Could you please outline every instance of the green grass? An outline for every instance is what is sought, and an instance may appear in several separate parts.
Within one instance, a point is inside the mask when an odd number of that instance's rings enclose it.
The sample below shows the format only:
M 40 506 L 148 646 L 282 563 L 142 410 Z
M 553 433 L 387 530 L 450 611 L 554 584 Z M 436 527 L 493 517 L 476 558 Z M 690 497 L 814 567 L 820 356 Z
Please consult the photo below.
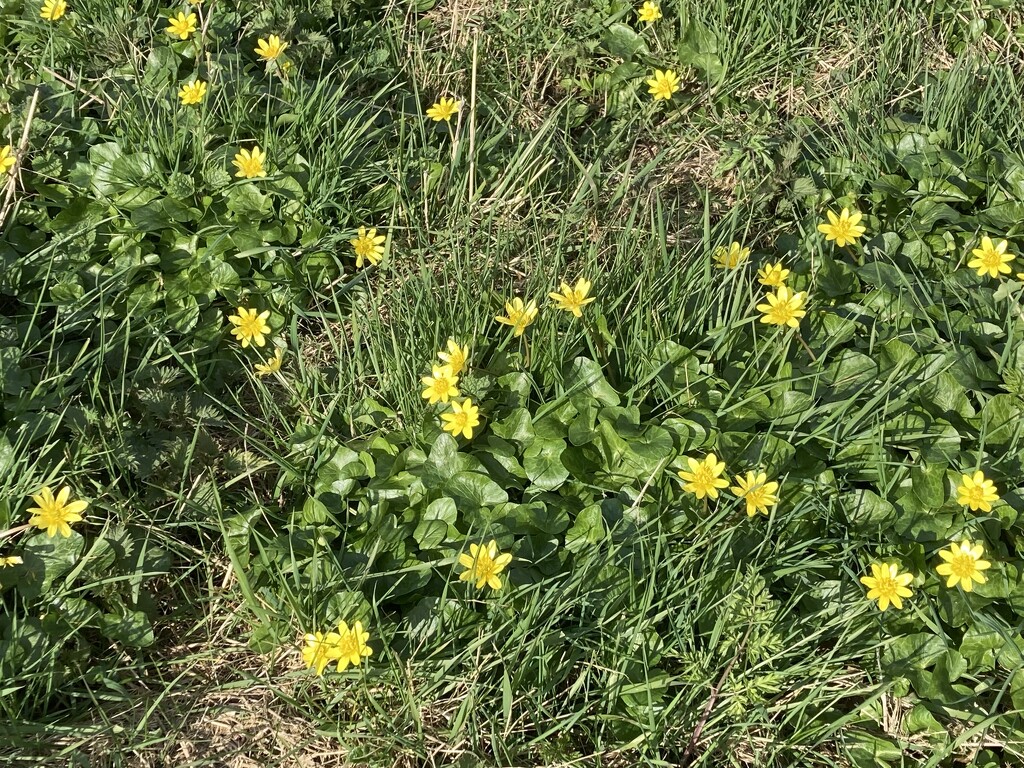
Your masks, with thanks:
M 282 4 L 271 1 L 212 8 L 213 88 L 201 110 L 183 111 L 173 94 L 193 59 L 168 57 L 159 4 L 78 3 L 53 37 L 30 3 L 0 10 L 10 69 L 1 85 L 0 132 L 16 145 L 33 90 L 41 93 L 26 166 L 1 241 L 0 529 L 24 524 L 27 496 L 44 484 L 68 484 L 92 503 L 81 549 L 39 553 L 49 578 L 34 594 L 14 569 L 0 569 L 1 758 L 8 763 L 131 766 L 300 765 L 314 756 L 330 765 L 1014 765 L 1024 759 L 1021 726 L 1019 542 L 1021 426 L 994 423 L 996 391 L 1020 397 L 1008 372 L 1021 368 L 1019 295 L 1001 303 L 922 267 L 885 293 L 820 290 L 854 270 L 814 233 L 821 211 L 902 169 L 885 133 L 918 121 L 941 147 L 974 162 L 1021 145 L 1024 18 L 1008 4 L 782 0 L 669 4 L 631 72 L 604 36 L 613 22 L 636 27 L 634 9 L 622 4 L 372 8 L 343 3 Z M 574 521 L 591 493 L 605 505 L 601 529 L 569 553 L 562 534 L 526 534 L 459 508 L 461 535 L 519 547 L 507 588 L 490 596 L 465 589 L 454 563 L 462 542 L 405 563 L 388 551 L 406 504 L 360 478 L 350 501 L 322 490 L 323 468 L 342 444 L 374 454 L 383 482 L 391 471 L 375 436 L 428 455 L 439 430 L 419 395 L 419 380 L 449 336 L 469 342 L 479 366 L 526 379 L 466 382 L 487 391 L 486 435 L 521 393 L 537 424 L 580 402 L 564 367 L 576 354 L 594 359 L 643 427 L 686 419 L 693 434 L 647 476 L 626 481 L 574 471 L 562 500 Z M 898 558 L 923 575 L 933 570 L 935 544 L 916 528 L 900 540 L 865 494 L 896 503 L 930 466 L 992 470 L 1007 497 L 998 515 L 950 519 L 951 531 L 986 536 L 1007 592 L 970 601 L 922 583 L 904 613 L 879 616 L 856 581 L 875 558 Z M 210 216 L 140 232 L 131 195 L 150 186 L 164 196 L 186 182 L 219 201 L 235 146 L 253 141 L 270 149 L 278 178 L 264 219 L 210 203 Z M 768 519 L 749 520 L 732 496 L 706 508 L 684 497 L 674 477 L 682 453 L 724 452 L 732 467 L 764 433 L 796 448 L 785 462 L 764 442 L 757 458 L 782 474 L 783 501 Z M 752 271 L 717 271 L 708 254 L 735 239 L 753 246 L 757 259 L 797 261 L 815 300 L 798 336 L 766 334 L 755 320 L 762 293 Z M 493 319 L 511 294 L 542 299 L 563 278 L 592 275 L 605 331 L 544 310 L 528 332 L 529 356 Z M 374 656 L 361 672 L 319 678 L 301 668 L 300 635 L 357 614 L 373 633 Z M 272 310 L 273 335 L 288 347 L 283 376 L 258 380 L 248 373 L 255 358 L 224 335 L 225 314 L 243 302 Z M 293 42 L 295 72 L 286 87 L 251 63 L 255 37 L 278 31 Z M 383 268 L 355 273 L 347 241 L 362 224 L 389 233 Z M 687 73 L 672 107 L 652 105 L 642 81 L 653 66 Z M 965 634 L 983 631 L 992 653 L 943 684 L 936 669 L 956 662 Z M 464 99 L 456 142 L 421 113 L 442 92 Z M 112 142 L 150 157 L 98 176 L 96 148 Z M 959 453 L 944 460 L 939 419 L 917 420 L 929 401 L 945 402 Z M 921 212 L 877 209 L 884 228 L 918 228 Z M 944 647 L 921 667 L 906 648 L 924 635 Z M 975 349 L 989 374 L 936 356 L 963 348 Z M 205 275 L 226 262 L 238 274 L 206 292 Z M 402 592 L 407 579 L 430 577 L 420 600 Z M 9 536 L 0 555 L 45 539 Z M 904 357 L 882 328 L 913 350 Z M 862 357 L 880 366 L 865 378 Z M 480 455 L 482 436 L 462 453 Z

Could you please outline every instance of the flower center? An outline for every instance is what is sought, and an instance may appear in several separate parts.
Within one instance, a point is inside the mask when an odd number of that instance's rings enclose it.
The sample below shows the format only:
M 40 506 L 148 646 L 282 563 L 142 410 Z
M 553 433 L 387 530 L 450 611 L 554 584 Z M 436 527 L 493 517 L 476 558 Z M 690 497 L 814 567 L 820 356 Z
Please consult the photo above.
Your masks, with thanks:
M 451 386 L 448 378 L 443 376 L 434 379 L 433 386 L 433 393 L 438 396 L 442 397 L 447 394 Z
M 886 596 L 890 597 L 895 595 L 897 586 L 895 580 L 890 576 L 883 576 L 876 580 L 876 586 L 875 588 L 881 596 Z
M 711 470 L 704 465 L 701 465 L 694 474 L 694 483 L 695 485 L 707 487 L 713 484 L 715 478 Z
M 788 302 L 784 303 L 780 302 L 773 307 L 770 314 L 771 319 L 775 322 L 781 324 L 786 323 L 793 315 L 792 308 Z
M 958 553 L 951 559 L 950 564 L 951 569 L 954 574 L 962 579 L 965 579 L 972 576 L 975 571 L 975 560 L 971 555 L 963 553 Z
M 337 650 L 340 654 L 342 658 L 350 658 L 359 654 L 359 646 L 354 632 L 349 632 L 343 636 L 336 646 Z
M 967 490 L 966 496 L 970 505 L 978 506 L 985 501 L 985 494 L 984 490 L 981 486 L 977 485 Z
M 261 333 L 262 325 L 258 318 L 258 317 L 247 316 L 240 325 L 240 328 L 245 335 L 254 336 Z
M 357 254 L 362 257 L 367 258 L 373 255 L 374 251 L 373 241 L 365 237 L 358 240 L 354 247 Z
M 999 252 L 993 249 L 987 249 L 981 257 L 981 260 L 984 266 L 988 268 L 997 268 L 1003 263 Z

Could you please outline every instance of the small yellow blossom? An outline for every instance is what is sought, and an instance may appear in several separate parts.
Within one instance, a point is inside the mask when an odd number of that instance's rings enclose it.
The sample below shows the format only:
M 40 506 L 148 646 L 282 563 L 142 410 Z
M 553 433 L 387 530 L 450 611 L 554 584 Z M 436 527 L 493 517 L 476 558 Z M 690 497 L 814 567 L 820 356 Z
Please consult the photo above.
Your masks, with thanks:
M 1012 270 L 1008 263 L 1014 261 L 1014 256 L 1006 253 L 1009 244 L 1005 239 L 996 244 L 989 237 L 984 236 L 981 242 L 981 247 L 971 251 L 975 258 L 968 262 L 968 267 L 976 270 L 979 276 L 1001 277 L 1002 274 L 1010 274 Z
M 343 671 L 350 665 L 354 667 L 359 666 L 363 658 L 372 655 L 372 650 L 367 644 L 370 636 L 368 631 L 365 631 L 360 621 L 356 621 L 350 629 L 343 620 L 339 625 L 337 633 L 339 637 L 333 650 L 334 656 L 337 660 L 339 673 Z
M 756 308 L 764 314 L 760 322 L 775 325 L 785 325 L 792 328 L 798 328 L 800 318 L 805 317 L 806 311 L 802 308 L 806 301 L 804 292 L 791 293 L 787 286 L 783 285 L 777 288 L 776 293 L 770 293 L 766 295 L 767 304 L 758 304 Z
M 271 334 L 271 329 L 267 324 L 270 314 L 269 310 L 259 313 L 254 309 L 239 307 L 236 314 L 228 317 L 228 321 L 236 327 L 232 328 L 231 332 L 241 344 L 244 349 L 254 342 L 258 347 L 264 347 L 266 342 L 265 335 Z
M 902 598 L 912 597 L 912 592 L 908 585 L 913 581 L 913 574 L 907 573 L 900 573 L 897 564 L 874 563 L 870 565 L 872 576 L 865 576 L 860 578 L 861 583 L 868 587 L 867 600 L 877 600 L 878 609 L 883 612 L 891 605 L 897 609 L 902 609 Z
M 473 428 L 480 425 L 479 408 L 468 398 L 461 403 L 452 400 L 452 413 L 445 413 L 441 415 L 442 425 L 443 430 L 448 432 L 457 437 L 460 433 L 467 439 L 471 439 L 473 435 Z
M 421 382 L 425 388 L 420 395 L 428 400 L 429 404 L 433 405 L 439 402 L 448 403 L 450 398 L 459 396 L 457 385 L 459 377 L 452 372 L 451 365 L 433 366 L 431 376 L 422 377 Z
M 961 485 L 957 487 L 958 499 L 958 504 L 967 506 L 973 511 L 980 511 L 989 512 L 992 508 L 991 503 L 999 499 L 996 488 L 991 480 L 986 479 L 983 471 L 975 471 L 973 475 L 963 474 Z
M 308 634 L 304 635 L 305 645 L 302 650 L 302 656 L 307 668 L 315 667 L 317 675 L 322 675 L 327 665 L 338 658 L 338 645 L 341 638 L 339 634 L 335 632 L 322 633 L 317 631 L 315 634 Z
M 826 241 L 835 241 L 836 245 L 840 247 L 853 243 L 866 232 L 866 227 L 858 224 L 864 215 L 856 210 L 851 213 L 849 209 L 844 207 L 838 217 L 831 211 L 827 211 L 828 223 L 824 222 L 818 225 L 817 230 L 826 235 Z
M 267 174 L 265 167 L 266 153 L 261 151 L 258 146 L 254 146 L 252 150 L 241 149 L 234 157 L 233 161 L 233 165 L 237 168 L 236 177 L 250 179 L 258 177 L 265 177 Z
M 647 0 L 637 11 L 639 21 L 648 24 L 652 23 L 662 18 L 662 13 L 658 4 Z
M 577 319 L 582 317 L 581 308 L 595 301 L 595 297 L 587 298 L 592 286 L 591 281 L 580 278 L 574 287 L 570 287 L 566 282 L 560 282 L 561 293 L 551 292 L 548 297 L 554 301 L 558 309 L 572 313 Z
M 23 560 L 21 556 L 10 556 L 0 557 L 0 568 L 11 567 L 23 564 Z
M 459 557 L 458 563 L 467 570 L 460 574 L 459 579 L 463 581 L 475 582 L 476 588 L 481 589 L 486 585 L 495 590 L 502 589 L 502 582 L 498 575 L 512 562 L 512 555 L 508 553 L 499 553 L 496 540 L 491 540 L 484 548 L 474 544 L 470 544 L 470 554 L 463 553 Z
M 171 16 L 168 21 L 169 25 L 167 29 L 168 34 L 179 37 L 180 40 L 187 40 L 191 34 L 195 32 L 198 24 L 198 20 L 195 13 L 190 13 L 186 16 L 183 12 L 179 12 L 177 17 Z
M 12 144 L 2 147 L 0 147 L 0 174 L 7 174 L 16 162 L 16 158 Z
M 742 247 L 739 242 L 732 242 L 728 248 L 721 246 L 717 248 L 714 253 L 714 257 L 719 267 L 727 269 L 736 269 L 749 258 L 750 248 Z
M 784 285 L 786 280 L 790 274 L 790 270 L 783 267 L 782 261 L 774 264 L 770 263 L 766 263 L 757 273 L 759 283 L 769 287 L 778 287 Z
M 29 524 L 47 531 L 48 537 L 52 537 L 58 532 L 64 537 L 70 537 L 71 533 L 70 523 L 74 523 L 83 520 L 81 513 L 88 507 L 88 503 L 81 500 L 69 502 L 71 491 L 70 487 L 63 487 L 55 498 L 49 486 L 45 486 L 36 494 L 31 497 L 38 506 L 29 509 L 29 513 L 35 513 L 30 517 Z
M 685 457 L 690 471 L 678 471 L 679 477 L 684 480 L 683 490 L 693 494 L 699 499 L 706 497 L 713 499 L 718 499 L 718 489 L 728 487 L 728 481 L 720 477 L 725 470 L 725 462 L 719 462 L 714 453 L 709 453 L 702 462 L 690 457 Z
M 780 483 L 773 481 L 769 482 L 765 472 L 756 473 L 748 471 L 745 478 L 738 476 L 734 478 L 737 485 L 729 488 L 735 495 L 745 501 L 747 516 L 752 517 L 758 512 L 767 515 L 769 514 L 768 508 L 778 503 L 777 493 Z
M 452 117 L 459 111 L 459 103 L 455 100 L 450 98 L 442 97 L 439 101 L 426 110 L 426 116 L 436 122 L 444 121 L 449 122 Z
M 207 84 L 203 81 L 194 79 L 191 83 L 187 83 L 179 90 L 178 95 L 183 105 L 191 105 L 200 103 L 203 99 L 207 90 Z
M 386 240 L 386 235 L 377 235 L 376 227 L 368 230 L 364 227 L 360 227 L 355 238 L 351 239 L 350 243 L 356 255 L 356 267 L 361 268 L 365 260 L 376 266 L 380 261 L 385 251 L 383 244 Z
M 67 9 L 67 5 L 66 0 L 45 0 L 40 13 L 40 17 L 45 20 L 52 21 L 57 21 L 64 15 Z
M 284 51 L 288 47 L 288 43 L 282 41 L 278 35 L 269 35 L 267 39 L 259 38 L 255 50 L 259 57 L 266 61 L 271 61 L 277 59 Z
M 940 551 L 939 556 L 944 562 L 936 566 L 936 571 L 939 575 L 948 577 L 946 586 L 951 589 L 959 583 L 965 592 L 971 592 L 973 588 L 973 581 L 983 585 L 987 580 L 982 571 L 989 569 L 991 565 L 990 561 L 983 560 L 984 548 L 981 543 L 975 544 L 969 540 L 965 540 L 957 544 L 950 544 L 949 549 Z
M 447 343 L 447 351 L 442 351 L 438 353 L 439 359 L 450 366 L 453 374 L 460 375 L 462 371 L 468 368 L 469 346 L 461 347 L 455 339 L 448 338 Z
M 649 92 L 655 101 L 660 100 L 668 100 L 672 98 L 672 95 L 680 90 L 680 81 L 678 76 L 674 70 L 666 70 L 664 71 L 655 69 L 653 77 L 645 81 L 649 88 Z
M 254 363 L 254 368 L 257 376 L 264 377 L 280 371 L 283 360 L 283 350 L 279 346 L 275 351 L 274 356 L 269 359 L 265 364 L 259 363 Z
M 495 320 L 499 323 L 512 326 L 514 337 L 522 336 L 527 326 L 533 323 L 539 312 L 535 301 L 531 301 L 526 306 L 521 298 L 517 297 L 505 303 L 506 316 L 496 316 Z

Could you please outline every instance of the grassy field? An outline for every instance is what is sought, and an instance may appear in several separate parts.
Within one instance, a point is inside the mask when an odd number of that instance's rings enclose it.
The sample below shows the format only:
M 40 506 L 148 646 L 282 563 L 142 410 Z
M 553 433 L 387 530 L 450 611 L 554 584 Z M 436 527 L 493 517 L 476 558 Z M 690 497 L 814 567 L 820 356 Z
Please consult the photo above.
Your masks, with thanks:
M 0 93 L 0 763 L 18 766 L 856 766 L 1024 766 L 1024 10 L 1013 0 L 664 0 L 651 22 L 626 3 L 427 1 L 381 5 L 346 0 L 154 2 L 6 0 L 0 9 L 5 58 Z M 548 296 L 582 279 L 593 284 L 577 316 Z M 846 243 L 819 227 L 844 209 L 864 215 Z M 528 325 L 501 324 L 515 297 L 540 310 Z M 457 396 L 429 403 L 433 379 L 458 373 Z M 480 415 L 453 436 L 442 428 L 469 399 Z M 469 351 L 463 371 L 441 369 L 450 339 Z M 790 323 L 770 324 L 768 297 L 798 311 Z M 647 82 L 669 69 L 679 80 L 660 100 Z M 370 228 L 381 241 L 358 258 L 353 242 Z M 459 106 L 446 120 L 427 113 L 444 97 Z

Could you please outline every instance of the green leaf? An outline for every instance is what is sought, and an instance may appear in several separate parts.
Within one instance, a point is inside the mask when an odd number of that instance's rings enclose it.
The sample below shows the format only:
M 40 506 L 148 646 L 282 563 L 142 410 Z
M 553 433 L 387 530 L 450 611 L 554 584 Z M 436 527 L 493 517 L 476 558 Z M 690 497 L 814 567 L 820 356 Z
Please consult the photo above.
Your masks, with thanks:
M 939 507 L 946 501 L 947 482 L 946 475 L 947 465 L 939 463 L 927 463 L 921 466 L 914 467 L 911 472 L 913 490 L 916 496 L 925 504 L 932 507 Z
M 525 408 L 517 408 L 507 415 L 500 419 L 491 423 L 490 427 L 492 432 L 499 437 L 516 444 L 521 450 L 534 440 L 535 435 L 530 412 Z
M 30 537 L 21 552 L 24 562 L 20 573 L 19 590 L 25 598 L 34 599 L 49 591 L 53 583 L 69 571 L 76 563 L 84 547 L 84 540 L 81 534 L 73 529 L 70 537 L 63 537 L 59 533 L 52 538 L 43 533 L 38 533 Z
M 893 669 L 894 674 L 905 668 L 925 669 L 934 664 L 936 660 L 944 654 L 947 649 L 944 639 L 931 633 L 921 632 L 901 636 L 885 648 L 882 657 L 884 663 Z
M 981 622 L 974 622 L 967 630 L 961 643 L 959 651 L 967 661 L 971 670 L 994 669 L 997 652 L 1006 644 L 1006 639 L 1002 633 L 992 628 L 982 626 Z
M 1017 443 L 1024 429 L 1024 411 L 1021 407 L 1021 401 L 1016 396 L 1008 394 L 998 394 L 987 401 L 981 410 L 981 414 L 986 444 L 998 447 L 1006 447 Z
M 617 406 L 620 401 L 619 395 L 606 380 L 600 366 L 594 361 L 588 358 L 577 357 L 569 365 L 564 375 L 564 379 L 567 392 L 576 402 L 584 392 L 602 404 L 610 406 Z
M 111 613 L 105 614 L 101 617 L 101 630 L 106 637 L 123 645 L 136 648 L 148 647 L 154 643 L 155 639 L 150 621 L 147 615 L 141 611 L 127 611 L 122 614 Z
M 554 490 L 560 487 L 568 477 L 569 473 L 562 462 L 561 458 L 566 446 L 564 441 L 560 439 L 538 439 L 534 440 L 524 454 L 523 465 L 530 480 L 536 487 L 545 490 Z
M 453 475 L 444 486 L 445 490 L 455 499 L 456 503 L 460 500 L 472 507 L 480 507 L 491 506 L 508 501 L 508 494 L 492 480 L 481 473 L 469 471 L 461 471 Z
M 858 489 L 840 495 L 839 499 L 849 521 L 860 528 L 865 529 L 884 529 L 894 523 L 897 518 L 895 507 L 890 503 L 873 492 L 866 489 Z
M 577 516 L 572 526 L 565 534 L 565 548 L 571 552 L 579 552 L 590 546 L 596 545 L 604 538 L 605 530 L 600 504 L 593 504 L 583 509 Z
M 628 60 L 638 53 L 648 53 L 646 44 L 642 37 L 626 24 L 617 22 L 610 25 L 606 30 L 602 38 L 602 47 L 612 56 Z

